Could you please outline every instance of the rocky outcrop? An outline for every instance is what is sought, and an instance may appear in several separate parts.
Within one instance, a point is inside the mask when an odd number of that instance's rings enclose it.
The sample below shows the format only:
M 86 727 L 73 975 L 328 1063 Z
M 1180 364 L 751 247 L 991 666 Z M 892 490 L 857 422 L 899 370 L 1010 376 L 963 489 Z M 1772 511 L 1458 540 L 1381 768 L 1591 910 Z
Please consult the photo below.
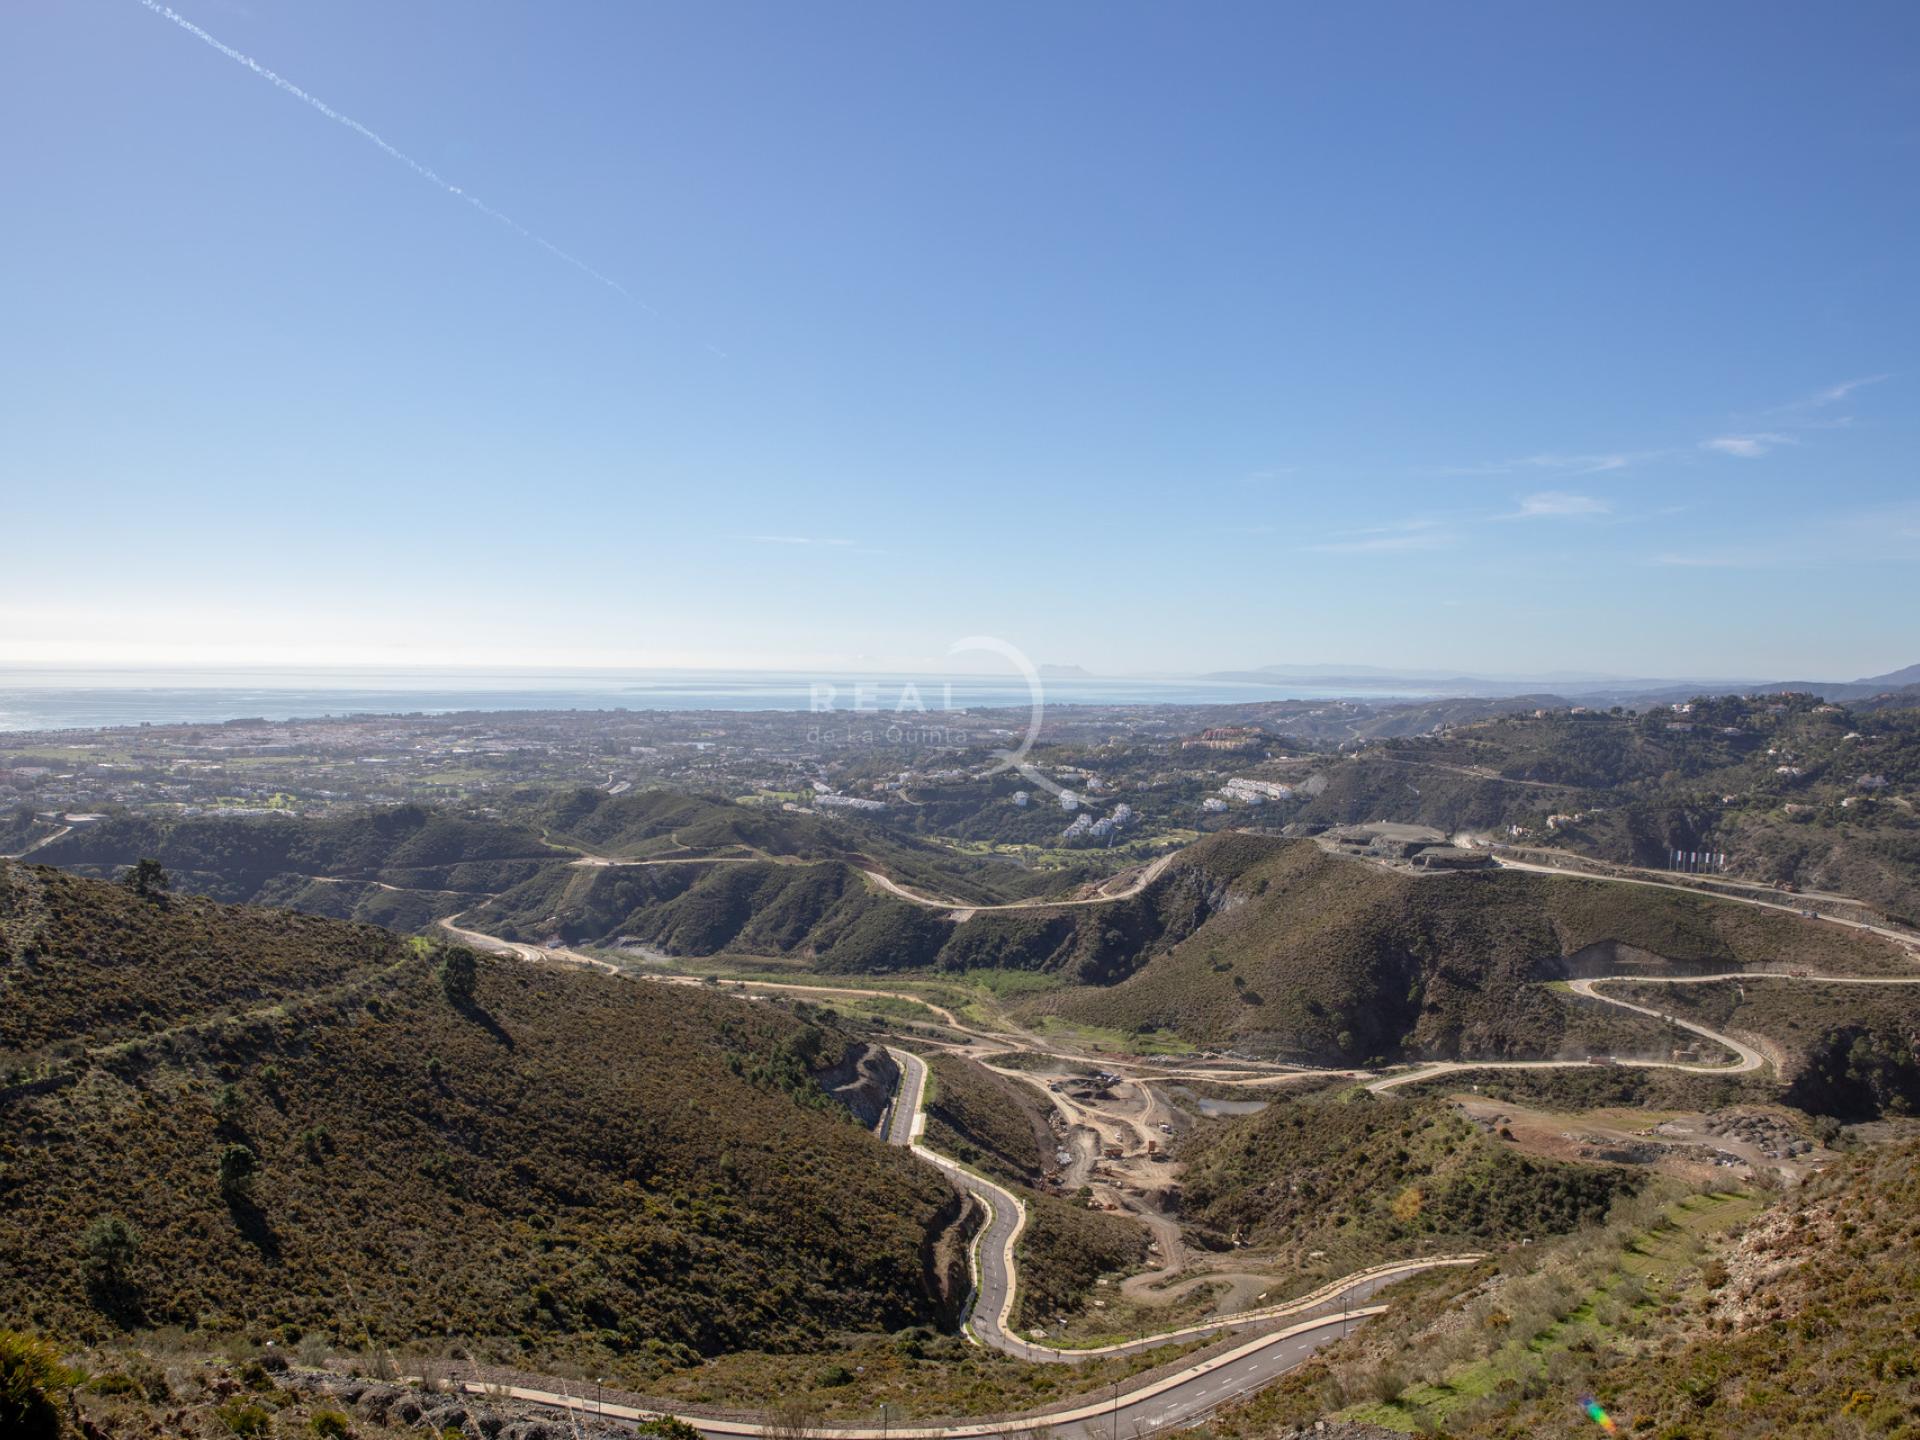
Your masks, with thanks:
M 876 1127 L 892 1100 L 900 1081 L 899 1067 L 891 1055 L 882 1047 L 862 1042 L 850 1042 L 834 1065 L 812 1071 L 812 1077 L 822 1090 L 844 1106 L 868 1129 Z

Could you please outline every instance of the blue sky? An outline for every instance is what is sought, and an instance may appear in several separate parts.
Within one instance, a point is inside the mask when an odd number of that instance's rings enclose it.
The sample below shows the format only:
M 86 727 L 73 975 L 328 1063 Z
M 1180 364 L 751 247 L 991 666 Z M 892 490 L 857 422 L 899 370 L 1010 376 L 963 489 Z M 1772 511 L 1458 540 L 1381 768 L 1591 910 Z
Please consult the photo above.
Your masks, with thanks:
M 0 16 L 0 98 L 8 220 L 0 230 L 0 660 L 925 666 L 959 636 L 1000 635 L 1037 659 L 1113 672 L 1332 661 L 1500 671 L 1847 677 L 1919 661 L 1920 9 L 1908 4 L 847 5 L 174 0 L 178 12 L 515 221 L 536 240 L 474 208 L 135 0 L 20 0 Z

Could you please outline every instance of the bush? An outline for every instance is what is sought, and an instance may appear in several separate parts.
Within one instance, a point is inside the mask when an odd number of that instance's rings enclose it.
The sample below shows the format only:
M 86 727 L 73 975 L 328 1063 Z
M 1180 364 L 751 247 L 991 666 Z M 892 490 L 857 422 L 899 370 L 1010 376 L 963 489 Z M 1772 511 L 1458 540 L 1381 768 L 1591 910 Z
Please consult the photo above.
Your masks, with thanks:
M 637 1435 L 658 1437 L 662 1440 L 702 1440 L 701 1432 L 691 1424 L 674 1415 L 663 1415 L 638 1422 L 634 1430 Z
M 308 1422 L 309 1431 L 320 1440 L 342 1440 L 351 1434 L 351 1420 L 345 1413 L 331 1410 L 321 1410 L 310 1416 Z
M 250 1440 L 267 1435 L 271 1424 L 271 1412 L 259 1404 L 235 1398 L 220 1406 L 215 1412 L 216 1418 L 234 1435 Z
M 56 1440 L 62 1429 L 57 1397 L 80 1381 L 80 1375 L 63 1364 L 53 1347 L 35 1337 L 9 1330 L 0 1330 L 0 1433 L 12 1440 Z

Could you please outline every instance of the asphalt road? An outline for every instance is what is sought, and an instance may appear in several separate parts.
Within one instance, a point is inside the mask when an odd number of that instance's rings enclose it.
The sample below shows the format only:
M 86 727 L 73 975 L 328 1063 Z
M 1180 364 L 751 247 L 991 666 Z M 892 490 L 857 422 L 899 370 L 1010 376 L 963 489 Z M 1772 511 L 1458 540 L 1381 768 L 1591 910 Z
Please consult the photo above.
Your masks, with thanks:
M 901 1070 L 900 1086 L 883 1125 L 884 1138 L 939 1168 L 987 1209 L 989 1220 L 976 1237 L 973 1257 L 974 1295 L 966 1328 L 975 1340 L 1022 1359 L 1042 1363 L 1077 1363 L 1099 1355 L 1134 1354 L 1178 1341 L 1231 1330 L 1262 1330 L 1222 1353 L 1146 1385 L 1124 1383 L 1106 1398 L 1085 1397 L 1023 1422 L 973 1422 L 942 1427 L 836 1428 L 819 1431 L 824 1440 L 933 1440 L 937 1437 L 1014 1437 L 1043 1424 L 1060 1440 L 1108 1440 L 1196 1422 L 1212 1410 L 1258 1390 L 1384 1307 L 1365 1304 L 1376 1292 L 1405 1276 L 1436 1265 L 1470 1264 L 1475 1257 L 1438 1257 L 1377 1267 L 1298 1300 L 1098 1349 L 1056 1349 L 1013 1334 L 1010 1323 L 1016 1286 L 1015 1247 L 1027 1219 L 1024 1208 L 1012 1192 L 919 1143 L 928 1073 L 924 1060 L 905 1050 L 890 1050 Z M 1621 1062 L 1725 1074 L 1749 1072 L 1765 1062 L 1757 1051 L 1727 1036 L 1687 1022 L 1675 1022 L 1726 1047 L 1740 1058 L 1731 1066 L 1693 1066 L 1654 1061 Z M 737 1440 L 764 1435 L 759 1424 L 689 1415 L 683 1417 L 713 1440 Z M 1450 1070 L 1486 1067 L 1449 1061 L 1375 1081 L 1368 1089 L 1383 1090 Z M 561 1393 L 514 1388 L 513 1397 L 590 1414 L 594 1408 Z M 545 952 L 448 927 L 459 936 L 533 959 Z M 1575 983 L 1584 995 L 1644 1013 L 1659 1012 L 1595 992 L 1592 980 Z M 1847 979 L 1848 983 L 1915 983 L 1916 978 L 1820 977 L 1815 980 Z M 602 1412 L 609 1417 L 644 1418 L 651 1413 L 609 1403 Z M 1501 1068 L 1543 1068 L 1587 1062 L 1507 1062 Z M 1676 984 L 1731 976 L 1672 977 Z

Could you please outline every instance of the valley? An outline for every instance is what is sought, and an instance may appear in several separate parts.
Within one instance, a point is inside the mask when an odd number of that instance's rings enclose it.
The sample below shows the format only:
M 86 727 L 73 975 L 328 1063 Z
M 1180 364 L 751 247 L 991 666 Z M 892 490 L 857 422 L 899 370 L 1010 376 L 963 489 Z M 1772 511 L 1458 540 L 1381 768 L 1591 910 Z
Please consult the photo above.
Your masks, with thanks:
M 1920 1099 L 1900 1051 L 1920 966 L 1913 930 L 1854 901 L 1500 846 L 1463 863 L 1418 864 L 1438 834 L 1404 822 L 1305 834 L 1239 825 L 1067 872 L 862 823 L 665 790 L 526 791 L 506 815 L 409 806 L 315 818 L 116 816 L 42 835 L 7 871 L 12 976 L 36 1002 L 9 1012 L 10 1105 L 34 1135 L 75 1137 L 13 1153 L 0 1177 L 124 1223 L 184 1278 L 172 1293 L 74 1291 L 26 1258 L 62 1249 L 50 1219 L 17 1229 L 10 1255 L 39 1279 L 21 1321 L 119 1347 L 173 1315 L 220 1334 L 261 1333 L 259 1297 L 279 1284 L 306 1298 L 266 1312 L 318 1359 L 344 1345 L 482 1400 L 591 1416 L 567 1375 L 594 1372 L 597 1419 L 675 1416 L 713 1437 L 786 1434 L 763 1398 L 775 1391 L 820 1435 L 1146 1432 L 1213 1423 L 1399 1313 L 1538 1246 L 1546 1256 L 1634 1207 L 1707 1189 L 1752 1196 L 1814 1184 Z M 347 1259 L 315 1209 L 323 1176 L 368 1162 L 392 1181 L 325 1200 L 328 1216 L 389 1214 L 405 1237 Z M 181 1177 L 145 1207 L 99 1205 L 128 1181 L 89 1147 L 154 1107 L 165 1118 L 115 1161 Z M 245 1148 L 260 1167 L 218 1212 L 189 1202 L 192 1147 Z M 757 1227 L 793 1205 L 841 1218 L 841 1246 L 780 1249 Z M 878 1137 L 863 1150 L 797 1130 L 848 1108 Z M 441 1021 L 451 957 L 478 953 L 478 986 Z M 185 969 L 88 970 L 112 950 L 191 957 Z M 726 1099 L 694 1060 L 706 1026 L 740 1092 Z M 496 1279 L 478 1290 L 445 1246 L 485 1244 Z M 573 1107 L 539 1121 L 508 1097 L 559 1089 Z M 420 1306 L 437 1295 L 465 1343 L 447 1349 Z M 52 1178 L 74 1142 L 88 1178 L 77 1197 Z M 584 1063 L 623 1097 L 599 1103 L 573 1076 Z M 688 1152 L 672 1176 L 640 1158 L 662 1143 Z M 339 1102 L 391 1091 L 407 1119 Z M 150 896 L 106 880 L 154 864 Z M 260 969 L 306 945 L 340 957 Z M 317 1086 L 341 1097 L 319 1112 L 293 1098 Z M 304 1236 L 296 1259 L 270 1215 Z M 861 1194 L 861 1220 L 825 1195 Z

